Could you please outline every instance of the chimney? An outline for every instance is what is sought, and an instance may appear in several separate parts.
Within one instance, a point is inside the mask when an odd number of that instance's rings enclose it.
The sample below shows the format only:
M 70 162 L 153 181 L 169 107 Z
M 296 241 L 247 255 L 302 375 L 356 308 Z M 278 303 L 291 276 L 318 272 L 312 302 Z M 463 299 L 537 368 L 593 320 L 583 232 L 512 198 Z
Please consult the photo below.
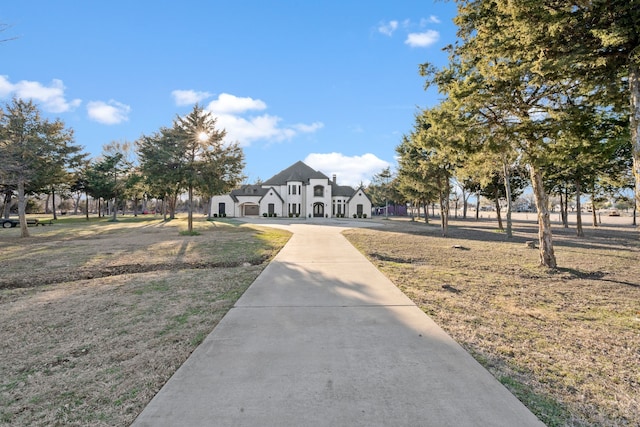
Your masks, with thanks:
M 334 174 L 332 175 L 333 183 L 336 184 L 336 174 Z

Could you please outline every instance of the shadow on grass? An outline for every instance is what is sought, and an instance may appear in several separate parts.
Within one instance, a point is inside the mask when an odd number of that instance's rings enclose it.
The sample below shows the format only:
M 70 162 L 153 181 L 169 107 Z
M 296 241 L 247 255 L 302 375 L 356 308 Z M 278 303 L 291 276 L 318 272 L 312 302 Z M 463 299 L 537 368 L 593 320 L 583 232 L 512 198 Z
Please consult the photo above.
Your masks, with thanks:
M 513 236 L 509 239 L 503 230 L 499 230 L 496 223 L 487 221 L 463 220 L 459 219 L 450 221 L 447 237 L 442 237 L 439 225 L 434 222 L 427 224 L 416 221 L 412 222 L 405 221 L 401 222 L 388 221 L 386 230 L 393 232 L 438 237 L 454 240 L 459 239 L 487 242 L 493 242 L 524 243 L 531 240 L 538 241 L 538 227 L 536 221 L 514 221 L 512 229 Z M 555 248 L 567 247 L 572 248 L 610 250 L 632 252 L 640 252 L 640 247 L 638 243 L 637 232 L 632 226 L 603 226 L 596 228 L 585 228 L 585 237 L 577 237 L 575 229 L 565 228 L 552 225 L 553 244 Z
M 640 283 L 635 283 L 604 278 L 608 273 L 600 271 L 590 272 L 585 272 L 572 268 L 568 268 L 558 267 L 556 270 L 561 273 L 566 273 L 570 275 L 568 279 L 584 280 L 603 281 L 618 284 L 639 288 L 640 288 Z

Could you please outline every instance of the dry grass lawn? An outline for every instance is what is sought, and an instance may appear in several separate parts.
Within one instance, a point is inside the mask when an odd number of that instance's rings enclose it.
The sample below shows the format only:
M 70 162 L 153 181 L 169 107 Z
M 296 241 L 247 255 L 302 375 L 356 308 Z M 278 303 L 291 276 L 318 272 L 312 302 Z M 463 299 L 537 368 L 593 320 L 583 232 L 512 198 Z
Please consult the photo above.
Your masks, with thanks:
M 0 264 L 3 268 L 0 285 L 0 425 L 49 426 L 128 425 L 217 323 L 288 239 L 288 233 L 278 230 L 236 225 L 231 221 L 210 223 L 201 219 L 195 223 L 199 235 L 191 236 L 179 234 L 186 226 L 186 220 L 163 221 L 151 218 L 131 218 L 115 223 L 99 220 L 62 221 L 50 227 L 30 228 L 32 237 L 22 240 L 17 229 L 0 229 Z
M 31 228 L 32 237 L 22 240 L 17 229 L 0 229 L 0 341 L 0 424 L 42 426 L 128 425 L 223 316 L 290 236 L 277 229 L 241 226 L 232 220 L 215 222 L 196 221 L 197 236 L 179 234 L 186 226 L 184 218 L 168 222 L 143 217 L 112 223 L 106 220 L 64 220 L 50 227 Z M 559 269 L 549 270 L 538 267 L 538 251 L 526 247 L 525 241 L 537 239 L 535 223 L 517 221 L 514 239 L 507 240 L 493 222 L 452 221 L 449 238 L 441 238 L 438 226 L 397 220 L 384 222 L 384 228 L 347 230 L 344 235 L 358 247 L 414 301 L 506 385 L 549 426 L 635 426 L 640 418 L 640 247 L 637 231 L 628 226 L 587 227 L 585 238 L 575 238 L 574 231 L 555 227 L 554 240 Z
M 536 240 L 537 226 L 531 222 L 516 222 L 514 238 L 509 240 L 496 230 L 496 222 L 453 221 L 449 237 L 441 238 L 438 226 L 404 221 L 386 221 L 385 229 L 355 229 L 344 232 L 347 238 L 369 257 L 394 283 L 508 387 L 549 426 L 640 426 L 640 247 L 637 231 L 629 226 L 586 228 L 586 238 L 575 238 L 575 231 L 554 227 L 554 243 L 559 269 L 549 270 L 538 267 L 538 251 L 526 247 L 525 240 Z

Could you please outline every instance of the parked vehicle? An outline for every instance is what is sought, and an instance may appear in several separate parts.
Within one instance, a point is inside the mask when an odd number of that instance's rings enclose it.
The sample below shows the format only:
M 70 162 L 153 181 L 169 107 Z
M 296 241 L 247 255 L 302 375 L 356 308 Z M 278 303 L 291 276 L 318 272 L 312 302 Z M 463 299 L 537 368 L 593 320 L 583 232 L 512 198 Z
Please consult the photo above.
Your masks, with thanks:
M 6 219 L 2 218 L 1 220 L 0 218 L 0 224 L 2 227 L 3 228 L 9 228 L 16 227 L 18 224 L 19 226 L 19 221 L 15 219 Z

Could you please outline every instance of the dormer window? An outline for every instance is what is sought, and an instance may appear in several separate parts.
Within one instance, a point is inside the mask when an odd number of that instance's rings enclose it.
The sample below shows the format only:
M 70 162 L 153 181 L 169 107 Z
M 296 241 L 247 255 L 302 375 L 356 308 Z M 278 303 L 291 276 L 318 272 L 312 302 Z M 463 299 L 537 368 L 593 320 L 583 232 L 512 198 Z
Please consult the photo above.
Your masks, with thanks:
M 324 197 L 324 187 L 320 185 L 316 185 L 315 187 L 314 185 L 314 197 Z

